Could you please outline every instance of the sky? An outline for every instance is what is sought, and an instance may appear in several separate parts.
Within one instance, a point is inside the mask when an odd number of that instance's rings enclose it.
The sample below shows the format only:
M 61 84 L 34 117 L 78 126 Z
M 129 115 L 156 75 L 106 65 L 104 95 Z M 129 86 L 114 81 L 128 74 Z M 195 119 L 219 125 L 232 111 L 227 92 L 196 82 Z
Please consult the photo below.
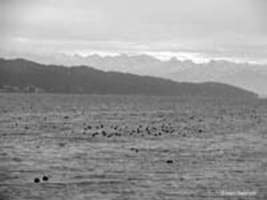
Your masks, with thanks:
M 205 62 L 211 59 L 222 59 L 242 62 L 267 63 L 267 0 L 261 0 L 0 0 L 0 56 L 13 57 L 52 55 L 61 54 L 86 56 L 94 53 L 113 56 L 121 53 L 134 54 L 148 54 L 161 59 L 167 59 L 173 57 L 180 59 L 187 59 L 197 62 Z

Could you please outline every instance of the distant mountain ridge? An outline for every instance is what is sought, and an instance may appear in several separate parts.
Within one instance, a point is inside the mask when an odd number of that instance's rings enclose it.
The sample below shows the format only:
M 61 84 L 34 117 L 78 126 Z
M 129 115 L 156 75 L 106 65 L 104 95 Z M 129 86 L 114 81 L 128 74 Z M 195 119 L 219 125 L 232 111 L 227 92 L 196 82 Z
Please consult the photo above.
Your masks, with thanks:
M 255 92 L 263 95 L 267 95 L 267 64 L 262 65 L 243 63 L 236 63 L 228 61 L 212 61 L 208 63 L 194 63 L 191 61 L 181 61 L 175 58 L 167 61 L 163 61 L 159 60 L 154 57 L 144 54 L 131 56 L 126 54 L 122 54 L 117 56 L 108 56 L 102 57 L 98 55 L 90 55 L 85 57 L 77 55 L 69 56 L 71 55 L 57 54 L 57 55 L 47 57 L 43 56 L 35 59 L 39 62 L 44 63 L 48 63 L 68 65 L 88 65 L 106 71 L 112 70 L 136 74 L 139 75 L 146 75 L 160 77 L 169 79 L 180 82 L 217 82 L 229 84 Z
M 209 82 L 199 84 L 193 83 L 177 82 L 165 79 L 148 76 L 140 76 L 126 73 L 116 72 L 107 72 L 86 66 L 67 67 L 55 65 L 45 65 L 23 59 L 16 59 L 12 60 L 0 59 L 0 87 L 3 92 L 7 89 L 14 88 L 19 91 L 24 91 L 26 87 L 28 91 L 35 90 L 53 93 L 75 93 L 98 94 L 133 94 L 156 95 L 185 96 L 221 97 L 238 98 L 253 98 L 258 96 L 255 93 L 225 84 Z

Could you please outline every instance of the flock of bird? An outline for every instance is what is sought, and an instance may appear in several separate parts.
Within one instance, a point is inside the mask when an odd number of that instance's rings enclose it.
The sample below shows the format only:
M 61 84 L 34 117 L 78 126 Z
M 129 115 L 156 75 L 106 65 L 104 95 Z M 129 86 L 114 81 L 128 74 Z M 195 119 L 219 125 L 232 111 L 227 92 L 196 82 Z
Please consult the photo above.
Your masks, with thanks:
M 143 137 L 148 136 L 154 137 L 161 136 L 168 134 L 170 135 L 174 134 L 178 132 L 171 124 L 172 123 L 161 123 L 161 124 L 157 126 L 153 125 L 143 125 L 141 124 L 135 127 L 135 128 L 127 126 L 124 124 L 123 126 L 115 125 L 104 125 L 103 123 L 99 123 L 96 125 L 89 125 L 85 123 L 83 125 L 82 133 L 83 135 L 87 135 L 92 138 L 103 137 L 110 138 L 114 137 L 129 136 L 139 136 Z M 36 177 L 34 178 L 33 182 L 36 183 L 46 182 L 49 181 L 49 177 L 43 174 L 42 178 Z M 137 153 L 140 151 L 138 148 L 132 147 L 128 149 L 133 152 Z M 168 164 L 173 164 L 174 162 L 175 161 L 169 159 L 164 161 Z M 200 133 L 204 131 L 201 129 L 196 130 Z M 65 120 L 70 119 L 68 118 L 70 117 L 66 116 L 64 118 Z M 61 147 L 66 146 L 61 143 L 59 144 Z M 29 129 L 29 127 L 25 125 L 25 129 Z M 185 132 L 184 134 L 183 132 L 182 136 L 186 136 Z
M 189 132 L 192 133 L 201 134 L 207 132 L 204 128 L 198 125 L 205 121 L 203 118 L 195 117 L 196 116 L 191 116 L 187 118 L 187 123 L 190 121 L 197 126 L 194 127 L 192 126 L 177 127 L 173 126 L 173 123 L 162 121 L 158 123 L 150 123 L 138 124 L 134 126 L 132 124 L 127 126 L 124 122 L 119 126 L 118 124 L 114 124 L 94 123 L 88 125 L 88 123 L 83 123 L 81 133 L 83 135 L 87 138 L 113 138 L 126 136 L 139 137 L 149 137 L 147 138 L 155 137 L 159 137 L 169 135 L 178 135 L 183 137 L 187 137 Z M 35 177 L 33 181 L 36 183 L 46 182 L 49 181 L 49 177 L 45 175 L 41 177 Z M 139 153 L 140 149 L 132 147 L 128 149 L 132 152 Z M 71 120 L 69 116 L 64 116 L 63 118 L 66 124 L 70 120 Z M 174 160 L 168 159 L 170 160 L 165 160 L 166 164 L 174 164 Z M 30 127 L 26 125 L 24 128 L 26 130 L 30 129 Z M 63 147 L 65 144 L 60 142 L 59 146 Z M 58 126 L 53 125 L 54 130 Z
M 190 129 L 187 127 L 184 128 L 184 131 L 178 130 L 173 126 L 169 123 L 162 123 L 159 125 L 137 125 L 136 127 L 128 126 L 127 125 L 119 127 L 118 125 L 104 126 L 106 125 L 100 124 L 95 126 L 89 125 L 85 125 L 82 131 L 82 135 L 87 135 L 92 138 L 100 137 L 104 137 L 108 138 L 126 136 L 147 137 L 155 137 L 169 135 L 176 135 L 178 134 L 184 137 L 188 136 L 187 135 L 186 132 Z M 205 131 L 201 128 L 199 128 L 194 130 L 194 132 L 201 133 Z

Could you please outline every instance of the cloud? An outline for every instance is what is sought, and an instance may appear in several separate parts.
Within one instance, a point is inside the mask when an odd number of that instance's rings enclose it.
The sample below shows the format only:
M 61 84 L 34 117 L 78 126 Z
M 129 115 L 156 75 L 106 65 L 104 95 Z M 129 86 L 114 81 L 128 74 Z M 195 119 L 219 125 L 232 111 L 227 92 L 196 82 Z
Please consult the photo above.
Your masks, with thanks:
M 0 5 L 0 39 L 2 51 L 9 50 L 18 52 L 20 51 L 42 53 L 46 51 L 55 53 L 64 52 L 87 52 L 91 51 L 134 52 L 195 52 L 208 57 L 214 56 L 231 57 L 243 57 L 257 59 L 263 59 L 267 50 L 266 0 L 203 0 L 199 1 L 193 0 L 111 0 L 61 0 L 1 0 Z

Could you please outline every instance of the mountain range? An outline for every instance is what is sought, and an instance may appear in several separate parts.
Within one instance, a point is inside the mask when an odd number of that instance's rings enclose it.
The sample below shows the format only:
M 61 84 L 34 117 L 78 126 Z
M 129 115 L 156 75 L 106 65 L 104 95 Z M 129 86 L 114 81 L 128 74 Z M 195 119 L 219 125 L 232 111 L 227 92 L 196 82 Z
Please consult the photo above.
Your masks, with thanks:
M 203 97 L 250 98 L 254 98 L 258 96 L 254 93 L 249 91 L 225 84 L 212 82 L 196 83 L 176 82 L 171 80 L 149 76 L 143 76 L 126 73 L 111 71 L 103 71 L 90 67 L 84 65 L 68 67 L 56 65 L 47 65 L 38 63 L 23 59 L 16 59 L 10 60 L 4 59 L 0 59 L 0 89 L 3 91 L 11 90 L 20 91 L 38 91 L 54 93 L 75 93 L 98 94 L 132 94 L 155 95 L 188 96 L 192 97 L 199 96 Z
M 146 75 L 165 78 L 180 82 L 194 82 L 198 83 L 203 82 L 216 82 L 228 84 L 252 91 L 260 95 L 267 95 L 267 65 L 261 64 L 238 63 L 227 61 L 219 60 L 201 64 L 190 61 L 181 61 L 174 58 L 166 61 L 162 61 L 154 57 L 147 55 L 139 55 L 131 56 L 124 54 L 116 56 L 108 56 L 90 55 L 85 57 L 77 55 L 68 55 L 61 54 L 51 57 L 44 57 L 36 58 L 37 61 L 48 64 L 52 63 L 55 64 L 71 66 L 72 65 L 88 65 L 106 71 L 118 71 L 127 73 L 131 73 L 139 75 Z

